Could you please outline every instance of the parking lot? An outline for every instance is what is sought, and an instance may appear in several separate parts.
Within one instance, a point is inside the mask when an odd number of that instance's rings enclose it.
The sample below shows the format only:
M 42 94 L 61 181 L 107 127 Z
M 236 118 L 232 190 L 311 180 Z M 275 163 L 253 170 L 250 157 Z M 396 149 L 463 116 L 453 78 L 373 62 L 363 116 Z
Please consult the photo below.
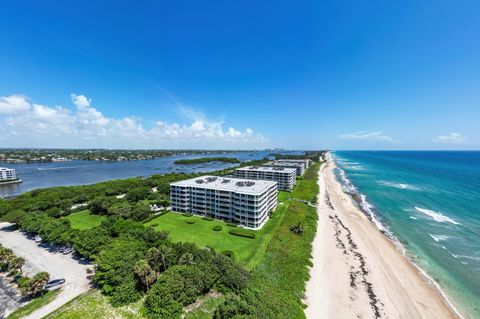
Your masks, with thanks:
M 12 249 L 14 254 L 25 259 L 24 273 L 30 276 L 41 271 L 45 271 L 49 273 L 51 279 L 55 279 L 64 278 L 65 280 L 60 293 L 55 300 L 34 312 L 25 318 L 32 319 L 41 318 L 87 290 L 90 289 L 90 281 L 87 277 L 87 269 L 92 267 L 88 263 L 74 258 L 71 253 L 66 253 L 61 251 L 57 248 L 40 242 L 36 242 L 33 238 L 29 238 L 18 230 L 12 230 L 9 223 L 0 223 L 0 242 L 4 247 Z

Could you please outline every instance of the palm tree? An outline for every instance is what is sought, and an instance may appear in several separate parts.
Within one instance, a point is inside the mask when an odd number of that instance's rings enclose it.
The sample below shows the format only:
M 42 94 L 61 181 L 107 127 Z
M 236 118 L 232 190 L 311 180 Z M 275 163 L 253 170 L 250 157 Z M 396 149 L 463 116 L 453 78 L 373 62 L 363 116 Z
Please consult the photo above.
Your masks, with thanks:
M 195 263 L 194 260 L 194 255 L 192 253 L 188 253 L 189 252 L 182 254 L 182 255 L 179 260 L 179 264 L 184 265 L 193 265 Z
M 49 280 L 50 279 L 50 275 L 46 272 L 40 272 L 36 274 L 35 274 L 31 281 L 31 291 L 34 296 L 40 294 L 38 293 L 42 293 L 46 284 Z
M 22 274 L 22 268 L 25 262 L 25 261 L 23 258 L 19 257 L 13 257 L 9 262 L 9 271 L 14 271 L 19 273 Z
M 147 249 L 146 258 L 148 262 L 154 270 L 158 271 L 160 270 L 161 256 L 159 251 L 158 248 L 154 247 L 153 247 L 148 250 Z
M 167 268 L 167 259 L 173 255 L 173 251 L 171 247 L 163 245 L 158 248 L 158 250 L 162 263 L 163 267 L 163 271 L 165 271 Z
M 299 235 L 303 233 L 304 232 L 304 228 L 302 223 L 301 222 L 297 222 L 297 223 L 291 226 L 290 229 L 294 234 Z
M 135 273 L 140 279 L 145 286 L 147 291 L 149 290 L 149 286 L 155 282 L 156 278 L 156 274 L 152 269 L 147 260 L 143 259 L 137 262 L 134 267 L 134 271 Z

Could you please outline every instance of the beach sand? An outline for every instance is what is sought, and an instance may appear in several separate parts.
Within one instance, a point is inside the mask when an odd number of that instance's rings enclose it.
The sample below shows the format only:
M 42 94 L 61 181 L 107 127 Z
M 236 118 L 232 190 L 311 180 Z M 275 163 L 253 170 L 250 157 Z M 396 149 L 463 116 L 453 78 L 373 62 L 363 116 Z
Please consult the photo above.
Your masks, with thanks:
M 308 319 L 327 318 L 459 318 L 443 297 L 441 293 L 421 272 L 418 268 L 409 261 L 395 244 L 380 231 L 374 224 L 355 204 L 350 196 L 344 193 L 334 174 L 335 164 L 327 154 L 328 161 L 320 170 L 318 183 L 320 188 L 317 211 L 319 215 L 317 233 L 313 243 L 313 266 L 310 272 L 311 278 L 307 284 L 305 301 L 307 305 L 305 312 Z

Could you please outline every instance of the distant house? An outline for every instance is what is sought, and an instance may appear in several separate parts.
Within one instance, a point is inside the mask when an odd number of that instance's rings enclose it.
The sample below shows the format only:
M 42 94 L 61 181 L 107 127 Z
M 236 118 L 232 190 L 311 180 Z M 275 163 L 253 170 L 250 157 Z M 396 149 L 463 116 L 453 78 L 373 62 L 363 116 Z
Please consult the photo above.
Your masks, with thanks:
M 16 172 L 15 169 L 1 168 L 0 169 L 0 181 L 4 181 L 17 180 Z

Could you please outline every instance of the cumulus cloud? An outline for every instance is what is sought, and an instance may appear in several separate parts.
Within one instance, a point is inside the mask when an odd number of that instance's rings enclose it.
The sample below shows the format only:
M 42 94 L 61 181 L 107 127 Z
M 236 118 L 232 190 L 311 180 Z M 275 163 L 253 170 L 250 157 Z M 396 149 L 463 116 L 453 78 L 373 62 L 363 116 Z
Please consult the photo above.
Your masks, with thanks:
M 386 135 L 381 131 L 360 131 L 362 132 L 349 133 L 338 136 L 343 139 L 358 140 L 364 140 L 379 141 L 392 142 L 396 141 L 391 137 L 387 135 Z
M 433 139 L 433 142 L 437 143 L 452 144 L 463 144 L 467 142 L 467 137 L 462 136 L 461 134 L 456 132 L 453 132 L 447 135 L 441 135 Z
M 21 95 L 9 95 L 11 96 L 6 96 L 0 97 L 0 114 L 4 114 L 11 115 L 16 114 L 27 111 L 30 109 L 30 104 L 25 96 Z
M 249 127 L 243 131 L 231 127 L 223 129 L 224 121 L 209 121 L 202 113 L 186 108 L 179 111 L 189 118 L 189 122 L 184 124 L 166 122 L 159 120 L 150 128 L 145 128 L 141 120 L 133 116 L 121 118 L 113 118 L 104 116 L 96 107 L 92 106 L 92 100 L 84 95 L 71 94 L 71 100 L 75 107 L 70 108 L 59 106 L 52 107 L 30 102 L 25 96 L 15 95 L 0 97 L 0 114 L 4 114 L 0 119 L 0 134 L 4 140 L 9 140 L 14 142 L 13 146 L 39 146 L 26 144 L 41 140 L 51 147 L 96 147 L 141 148 L 145 147 L 156 148 L 225 148 L 254 147 L 268 147 L 269 140 L 259 134 L 255 134 Z
M 83 95 L 77 95 L 72 93 L 70 96 L 73 104 L 80 108 L 85 107 L 90 107 L 91 100 L 85 96 Z

